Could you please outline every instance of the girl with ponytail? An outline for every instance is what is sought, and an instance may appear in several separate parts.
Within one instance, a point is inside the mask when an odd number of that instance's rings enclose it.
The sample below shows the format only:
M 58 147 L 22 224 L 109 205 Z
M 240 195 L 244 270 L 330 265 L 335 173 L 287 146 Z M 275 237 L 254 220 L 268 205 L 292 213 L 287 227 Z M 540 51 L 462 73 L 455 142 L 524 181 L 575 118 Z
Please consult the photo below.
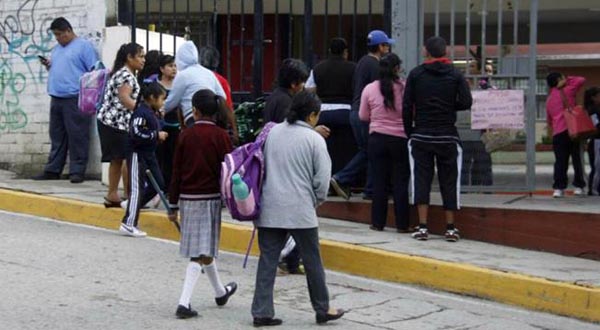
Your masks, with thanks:
M 123 165 L 126 154 L 125 146 L 127 146 L 130 117 L 136 106 L 136 101 L 140 92 L 140 87 L 136 78 L 136 73 L 144 67 L 145 60 L 143 47 L 135 43 L 128 43 L 121 46 L 118 50 L 104 96 L 103 103 L 97 114 L 97 125 L 101 144 L 102 162 L 110 162 L 109 169 L 109 179 L 108 192 L 104 199 L 104 207 L 120 207 L 121 199 L 118 192 L 118 185 L 122 176 L 127 196 L 129 194 L 127 168 Z
M 180 255 L 189 259 L 179 303 L 175 313 L 178 318 L 190 318 L 198 315 L 190 303 L 194 288 L 203 269 L 215 293 L 215 303 L 219 306 L 225 305 L 238 287 L 234 281 L 223 286 L 217 267 L 216 259 L 218 255 L 221 221 L 220 168 L 226 154 L 231 152 L 233 148 L 227 132 L 216 124 L 218 113 L 225 105 L 225 99 L 208 89 L 201 89 L 193 94 L 191 101 L 193 118 L 193 124 L 181 132 L 175 152 L 169 195 L 170 204 L 179 206 L 181 213 Z M 177 219 L 179 212 L 175 211 L 169 218 L 173 221 Z
M 402 60 L 395 53 L 389 53 L 382 57 L 379 63 L 380 70 L 379 79 L 366 86 L 362 93 L 359 112 L 359 116 L 362 121 L 369 122 L 368 156 L 373 175 L 373 198 L 371 212 L 371 230 L 382 231 L 386 222 L 388 202 L 388 195 L 387 188 L 390 180 L 393 184 L 394 207 L 396 222 L 396 228 L 398 232 L 407 232 L 409 224 L 408 183 L 410 173 L 407 144 L 408 140 L 404 128 L 402 116 L 403 111 L 402 106 L 405 83 L 400 77 Z

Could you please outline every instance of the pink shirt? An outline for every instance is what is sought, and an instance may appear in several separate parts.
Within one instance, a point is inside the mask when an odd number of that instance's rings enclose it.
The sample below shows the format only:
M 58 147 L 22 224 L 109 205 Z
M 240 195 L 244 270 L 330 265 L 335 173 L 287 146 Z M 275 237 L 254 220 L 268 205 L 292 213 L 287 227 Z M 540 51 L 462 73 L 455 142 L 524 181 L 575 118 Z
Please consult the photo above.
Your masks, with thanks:
M 547 122 L 550 127 L 552 127 L 553 135 L 559 134 L 567 130 L 567 126 L 563 114 L 564 107 L 560 91 L 558 88 L 551 88 L 551 89 L 546 100 Z M 566 78 L 566 85 L 562 88 L 568 100 L 569 105 L 574 106 L 576 103 L 575 99 L 578 92 L 585 82 L 585 78 L 577 76 L 570 76 Z
M 395 110 L 390 108 L 386 108 L 383 95 L 381 94 L 379 81 L 377 80 L 367 85 L 362 91 L 359 112 L 359 117 L 362 121 L 369 122 L 369 133 L 377 132 L 378 133 L 406 138 L 402 116 L 402 103 L 405 84 L 403 80 L 393 85 Z

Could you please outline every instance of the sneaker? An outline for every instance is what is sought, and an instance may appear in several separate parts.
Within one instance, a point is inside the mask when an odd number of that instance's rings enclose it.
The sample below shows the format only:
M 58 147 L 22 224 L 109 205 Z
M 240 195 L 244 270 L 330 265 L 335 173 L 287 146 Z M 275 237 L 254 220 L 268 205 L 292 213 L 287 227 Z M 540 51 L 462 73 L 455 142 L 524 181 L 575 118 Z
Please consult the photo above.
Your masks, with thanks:
M 582 188 L 576 187 L 578 188 L 575 188 L 573 194 L 575 195 L 573 196 L 581 197 L 585 195 L 584 190 Z
M 133 226 L 129 226 L 123 223 L 121 223 L 119 230 L 122 233 L 127 236 L 136 237 L 143 237 L 147 236 L 147 232 L 142 231 L 137 228 Z
M 124 200 L 120 202 L 120 204 L 121 208 L 126 210 L 128 205 L 128 200 Z
M 351 195 L 350 188 L 348 187 L 343 186 L 337 182 L 337 181 L 333 176 L 330 181 L 330 183 L 337 195 L 345 199 L 345 200 L 349 200 Z
M 235 293 L 237 289 L 237 284 L 234 282 L 230 282 L 232 283 L 228 283 L 225 287 L 226 293 L 224 296 L 215 298 L 215 301 L 218 306 L 224 306 L 227 302 L 230 297 Z
M 76 173 L 74 174 L 69 175 L 70 182 L 75 184 L 84 182 L 84 175 Z
M 156 209 L 159 207 L 159 206 L 161 202 L 160 196 L 157 194 L 156 196 L 145 205 L 149 208 Z
M 43 173 L 36 175 L 31 178 L 33 180 L 39 181 L 44 180 L 58 180 L 60 179 L 60 175 L 58 173 L 44 172 Z
M 446 229 L 445 236 L 446 241 L 451 242 L 458 242 L 456 241 L 460 240 L 460 233 L 458 229 L 456 228 L 447 230 Z
M 198 315 L 197 311 L 193 310 L 189 304 L 189 308 L 182 305 L 178 305 L 175 315 L 180 319 L 185 319 L 195 317 L 199 316 Z
M 552 196 L 554 197 L 552 198 L 560 198 L 564 197 L 564 190 L 560 189 L 555 189 Z
M 415 232 L 410 235 L 415 239 L 419 240 L 423 240 L 422 241 L 428 240 L 428 229 L 426 228 L 420 228 Z

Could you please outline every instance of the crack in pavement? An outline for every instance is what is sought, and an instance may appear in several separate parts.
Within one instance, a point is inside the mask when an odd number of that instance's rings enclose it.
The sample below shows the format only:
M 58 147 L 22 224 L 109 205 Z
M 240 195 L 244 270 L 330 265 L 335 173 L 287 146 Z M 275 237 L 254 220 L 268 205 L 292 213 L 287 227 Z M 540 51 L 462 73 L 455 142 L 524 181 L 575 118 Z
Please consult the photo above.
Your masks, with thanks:
M 429 316 L 430 315 L 442 312 L 448 310 L 448 308 L 442 307 L 441 307 L 437 310 L 425 313 L 421 315 L 414 316 L 402 319 L 391 321 L 386 322 L 385 324 L 396 322 L 402 322 L 414 320 Z
M 18 263 L 20 262 L 11 261 L 0 259 L 0 264 L 10 265 L 15 266 L 17 266 L 28 269 L 43 270 L 44 270 L 44 268 L 36 267 L 28 264 Z

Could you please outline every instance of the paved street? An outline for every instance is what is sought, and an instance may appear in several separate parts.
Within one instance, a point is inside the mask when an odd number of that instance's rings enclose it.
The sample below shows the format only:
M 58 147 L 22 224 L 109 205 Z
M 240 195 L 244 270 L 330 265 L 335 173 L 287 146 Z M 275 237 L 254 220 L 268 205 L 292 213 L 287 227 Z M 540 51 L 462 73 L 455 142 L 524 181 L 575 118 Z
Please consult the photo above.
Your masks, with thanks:
M 202 317 L 190 320 L 176 320 L 173 315 L 178 299 L 186 261 L 178 256 L 178 247 L 176 243 L 155 239 L 135 239 L 119 236 L 117 232 L 22 215 L 0 212 L 0 329 L 246 329 L 251 327 L 250 304 L 252 298 L 256 259 L 250 259 L 248 270 L 241 269 L 243 256 L 222 252 L 219 264 L 224 282 L 234 280 L 241 284 L 238 292 L 223 309 L 216 307 L 206 278 L 199 280 L 192 303 Z M 363 279 L 328 271 L 328 280 L 333 306 L 351 310 L 342 321 L 332 323 L 330 327 L 342 329 L 557 329 L 600 329 L 600 325 L 591 324 L 567 318 L 515 308 L 495 303 L 413 287 Z M 315 327 L 313 312 L 310 307 L 304 278 L 299 276 L 278 277 L 276 288 L 276 314 L 286 322 L 279 329 L 306 329 Z

